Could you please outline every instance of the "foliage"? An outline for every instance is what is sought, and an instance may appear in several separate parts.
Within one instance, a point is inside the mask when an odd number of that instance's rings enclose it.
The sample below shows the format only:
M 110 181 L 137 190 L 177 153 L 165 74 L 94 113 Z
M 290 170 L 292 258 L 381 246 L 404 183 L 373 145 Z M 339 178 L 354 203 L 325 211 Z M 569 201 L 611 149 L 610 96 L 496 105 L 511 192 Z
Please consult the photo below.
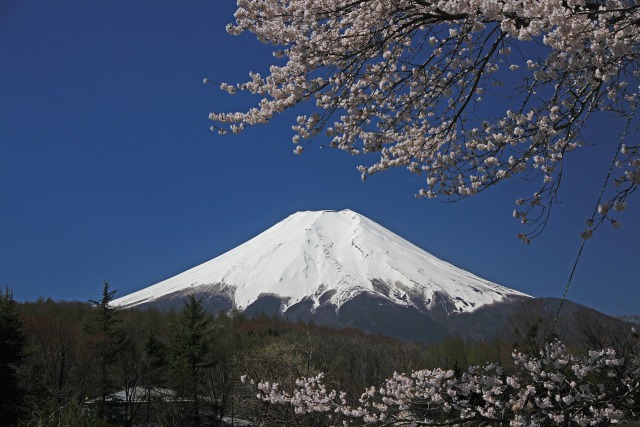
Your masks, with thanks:
M 89 427 L 103 427 L 107 424 L 102 420 L 84 410 L 81 402 L 73 400 L 67 402 L 61 405 L 57 400 L 38 401 L 31 409 L 29 419 L 17 424 L 22 427 L 35 426 L 51 427 L 58 426 Z
M 328 425 L 326 413 L 296 414 L 292 405 L 276 405 L 257 399 L 255 386 L 240 383 L 240 376 L 259 382 L 278 383 L 281 390 L 295 390 L 297 378 L 324 375 L 323 382 L 327 388 L 344 391 L 348 405 L 356 409 L 363 390 L 384 388 L 396 372 L 453 372 L 452 381 L 469 374 L 468 366 L 487 366 L 487 361 L 495 362 L 504 369 L 502 380 L 523 370 L 509 356 L 515 344 L 528 360 L 537 360 L 530 347 L 530 337 L 509 334 L 487 341 L 469 342 L 453 337 L 439 343 L 425 345 L 403 342 L 350 329 L 338 330 L 301 322 L 294 324 L 274 316 L 260 315 L 249 319 L 236 312 L 212 317 L 202 311 L 198 299 L 178 313 L 153 310 L 123 310 L 116 313 L 118 321 L 113 324 L 120 343 L 108 366 L 109 388 L 121 396 L 117 402 L 111 390 L 107 395 L 103 417 L 98 417 L 98 406 L 103 398 L 100 377 L 101 348 L 96 347 L 96 336 L 82 327 L 98 319 L 97 306 L 85 303 L 39 300 L 16 305 L 26 340 L 24 358 L 15 365 L 24 395 L 19 426 L 98 425 L 160 425 L 181 427 L 195 424 L 198 417 L 203 425 L 220 425 L 225 416 L 248 420 L 266 427 L 288 425 Z M 627 326 L 625 330 L 607 326 L 603 333 L 601 318 L 595 318 L 586 313 L 579 319 L 586 335 L 570 339 L 575 360 L 585 357 L 586 346 L 612 345 L 617 348 L 616 359 L 624 357 L 626 365 L 616 366 L 623 374 L 639 352 L 628 343 L 638 343 Z M 539 317 L 538 313 L 528 310 L 521 323 L 513 322 L 513 328 Z M 193 390 L 197 393 L 198 407 L 194 407 Z M 590 339 L 595 333 L 600 335 L 600 342 Z M 597 372 L 591 372 L 588 379 L 595 381 Z
M 6 288 L 0 295 L 0 425 L 9 425 L 18 417 L 23 391 L 19 385 L 16 370 L 19 364 L 23 359 L 23 352 L 25 344 L 25 337 L 22 324 L 16 309 L 16 303 L 10 290 Z
M 574 356 L 558 340 L 547 345 L 537 357 L 513 353 L 515 369 L 508 374 L 494 362 L 481 367 L 470 367 L 459 376 L 452 370 L 435 369 L 415 371 L 408 375 L 396 373 L 379 388 L 371 387 L 366 389 L 356 405 L 348 404 L 346 393 L 328 389 L 322 384 L 323 374 L 299 379 L 291 392 L 281 390 L 278 383 L 262 382 L 257 384 L 260 399 L 271 404 L 291 406 L 296 414 L 326 414 L 326 425 L 361 425 L 365 424 L 386 425 L 438 426 L 445 425 L 508 425 L 514 427 L 553 425 L 603 425 L 616 424 L 624 420 L 635 422 L 640 421 L 640 414 L 637 403 L 640 398 L 640 366 L 637 356 L 628 361 L 617 357 L 614 350 L 589 351 L 586 355 Z
M 87 303 L 67 302 L 55 302 L 50 299 L 46 300 L 41 299 L 35 302 L 22 304 L 20 310 L 27 338 L 25 358 L 20 367 L 21 381 L 27 393 L 25 406 L 33 425 L 62 425 L 63 420 L 70 416 L 67 412 L 80 405 L 84 398 L 90 395 L 96 396 L 95 361 L 93 351 L 82 325 L 92 317 L 91 307 Z M 80 424 L 75 421 L 72 425 Z
M 180 396 L 186 397 L 192 407 L 193 421 L 192 425 L 200 427 L 200 408 L 202 397 L 202 385 L 203 381 L 202 370 L 209 365 L 206 359 L 209 349 L 209 330 L 212 318 L 205 311 L 201 301 L 192 294 L 187 297 L 183 310 L 179 313 L 175 330 L 171 349 L 172 359 L 172 367 L 174 371 L 174 386 Z
M 195 378 L 197 368 L 201 365 L 208 350 L 208 342 L 206 338 L 211 321 L 210 316 L 206 313 L 200 300 L 197 300 L 193 294 L 188 296 L 183 310 L 179 313 L 175 330 L 173 352 L 174 362 L 177 367 L 187 369 Z
M 110 290 L 109 282 L 104 281 L 101 300 L 91 300 L 90 302 L 93 306 L 94 315 L 92 320 L 85 324 L 85 330 L 93 338 L 92 343 L 98 359 L 97 364 L 99 375 L 98 383 L 101 397 L 98 412 L 98 417 L 103 418 L 106 408 L 106 402 L 108 394 L 116 390 L 113 377 L 113 365 L 116 363 L 118 356 L 125 345 L 124 339 L 124 332 L 120 327 L 121 320 L 118 316 L 118 309 L 112 306 L 111 303 L 114 299 L 115 291 Z
M 513 216 L 534 229 L 520 236 L 526 243 L 543 229 L 559 189 L 567 154 L 588 143 L 583 130 L 600 110 L 622 118 L 616 122 L 619 144 L 611 145 L 611 157 L 616 159 L 615 187 L 582 237 L 587 237 L 603 222 L 620 225 L 611 213 L 625 209 L 626 199 L 640 184 L 640 146 L 623 144 L 637 100 L 640 6 L 634 0 L 543 0 L 539 1 L 491 0 L 239 0 L 234 23 L 226 28 L 233 35 L 251 31 L 260 41 L 274 45 L 276 60 L 265 77 L 253 71 L 248 82 L 236 84 L 221 83 L 219 88 L 229 93 L 248 92 L 261 98 L 257 106 L 246 111 L 210 114 L 214 131 L 240 133 L 246 126 L 269 122 L 277 114 L 309 101 L 314 112 L 298 116 L 293 139 L 298 155 L 304 150 L 303 140 L 312 140 L 324 130 L 330 146 L 355 154 L 378 153 L 371 165 L 359 167 L 362 178 L 398 166 L 425 177 L 425 185 L 416 196 L 454 200 L 472 195 L 514 176 L 537 177 L 539 183 L 533 195 L 519 199 Z

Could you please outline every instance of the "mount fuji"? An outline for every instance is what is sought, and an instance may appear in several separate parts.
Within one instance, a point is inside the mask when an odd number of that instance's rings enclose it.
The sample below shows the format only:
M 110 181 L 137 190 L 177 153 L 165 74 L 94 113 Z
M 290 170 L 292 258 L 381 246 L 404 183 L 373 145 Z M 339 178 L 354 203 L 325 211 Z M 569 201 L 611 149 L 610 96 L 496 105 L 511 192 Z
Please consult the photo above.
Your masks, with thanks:
M 351 210 L 297 212 L 245 243 L 213 259 L 154 285 L 114 300 L 113 305 L 125 308 L 134 307 L 181 308 L 186 295 L 195 294 L 211 312 L 229 311 L 234 308 L 249 315 L 262 312 L 280 315 L 291 320 L 312 320 L 318 323 L 342 327 L 349 326 L 404 339 L 431 341 L 455 334 L 470 338 L 498 328 L 506 316 L 504 307 L 511 307 L 530 296 L 483 279 L 439 259 L 362 215 Z

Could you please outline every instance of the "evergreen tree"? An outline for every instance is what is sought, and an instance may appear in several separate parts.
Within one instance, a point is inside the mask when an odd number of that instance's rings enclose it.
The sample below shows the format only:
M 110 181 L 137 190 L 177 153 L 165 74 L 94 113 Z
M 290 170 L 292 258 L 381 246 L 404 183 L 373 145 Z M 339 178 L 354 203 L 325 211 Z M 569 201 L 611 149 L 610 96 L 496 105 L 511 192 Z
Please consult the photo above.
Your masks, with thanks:
M 11 426 L 19 416 L 23 394 L 19 385 L 16 368 L 23 358 L 23 352 L 26 339 L 20 319 L 17 312 L 16 302 L 13 298 L 13 292 L 7 288 L 0 295 L 0 426 Z
M 201 300 L 197 300 L 192 293 L 185 302 L 185 306 L 179 314 L 174 332 L 174 338 L 172 344 L 172 365 L 174 376 L 174 383 L 178 392 L 188 399 L 190 408 L 189 412 L 192 420 L 191 426 L 197 427 L 201 425 L 200 415 L 202 379 L 200 372 L 203 368 L 207 367 L 206 358 L 209 348 L 209 333 L 211 318 L 204 309 Z
M 144 380 L 146 408 L 145 415 L 146 424 L 149 424 L 152 417 L 151 411 L 152 397 L 152 393 L 154 389 L 166 386 L 166 376 L 164 372 L 167 365 L 167 346 L 156 338 L 152 333 L 146 339 L 144 345 L 144 359 L 146 372 Z
M 94 339 L 94 351 L 96 352 L 99 374 L 98 382 L 98 387 L 101 399 L 98 409 L 98 417 L 104 419 L 106 406 L 107 395 L 115 389 L 111 377 L 111 366 L 116 362 L 118 353 L 123 347 L 125 340 L 124 332 L 120 327 L 121 320 L 119 317 L 119 310 L 111 305 L 116 291 L 110 290 L 109 282 L 104 281 L 102 296 L 100 300 L 89 300 L 93 305 L 94 317 L 89 323 L 85 324 L 85 331 L 91 335 Z

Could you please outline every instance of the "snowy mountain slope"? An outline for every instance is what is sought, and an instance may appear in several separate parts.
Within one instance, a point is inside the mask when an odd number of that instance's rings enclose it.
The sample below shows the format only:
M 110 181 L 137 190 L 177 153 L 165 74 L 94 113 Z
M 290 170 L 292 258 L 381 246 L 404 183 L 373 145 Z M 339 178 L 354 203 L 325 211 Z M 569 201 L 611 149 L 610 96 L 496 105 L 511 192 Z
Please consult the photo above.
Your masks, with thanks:
M 213 298 L 228 298 L 228 303 L 243 311 L 267 295 L 280 300 L 280 311 L 284 312 L 303 303 L 310 305 L 311 313 L 322 307 L 330 306 L 337 312 L 343 305 L 362 295 L 369 295 L 380 301 L 425 312 L 437 309 L 452 313 L 471 313 L 481 307 L 515 298 L 529 297 L 524 294 L 482 279 L 437 258 L 360 214 L 350 210 L 337 211 L 298 212 L 288 217 L 254 238 L 220 256 L 157 284 L 115 300 L 113 305 L 127 307 L 151 304 L 176 295 L 181 296 L 193 292 Z

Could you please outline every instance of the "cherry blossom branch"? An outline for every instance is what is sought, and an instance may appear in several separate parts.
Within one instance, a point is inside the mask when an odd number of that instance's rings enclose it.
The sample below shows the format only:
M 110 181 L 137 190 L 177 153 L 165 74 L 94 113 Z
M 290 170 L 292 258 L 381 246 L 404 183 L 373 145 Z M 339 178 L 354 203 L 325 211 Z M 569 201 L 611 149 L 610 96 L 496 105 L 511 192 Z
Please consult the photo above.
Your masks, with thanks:
M 279 49 L 273 54 L 278 58 L 265 77 L 251 72 L 249 81 L 237 84 L 221 83 L 219 88 L 231 94 L 244 90 L 261 98 L 255 108 L 233 113 L 211 113 L 212 129 L 224 134 L 241 132 L 246 126 L 267 123 L 276 115 L 301 103 L 312 102 L 314 112 L 297 117 L 293 139 L 297 155 L 323 132 L 329 146 L 356 154 L 377 153 L 378 159 L 358 168 L 363 178 L 399 166 L 424 177 L 425 183 L 416 196 L 454 201 L 473 195 L 515 176 L 542 181 L 534 193 L 519 200 L 513 217 L 534 228 L 519 237 L 527 243 L 543 231 L 562 183 L 564 157 L 583 145 L 581 133 L 592 120 L 593 112 L 610 111 L 625 118 L 632 115 L 637 96 L 640 44 L 640 6 L 632 0 L 597 1 L 593 0 L 390 0 L 238 0 L 235 25 L 227 27 L 231 35 L 248 31 Z M 610 203 L 625 203 L 640 181 L 638 148 L 626 149 L 627 158 L 613 180 L 623 185 L 611 187 Z M 520 59 L 510 56 L 515 48 L 521 55 Z
M 255 383 L 243 376 L 242 381 L 256 385 L 259 399 L 271 405 L 291 407 L 298 418 L 317 413 L 322 415 L 327 425 L 409 425 L 413 426 L 486 425 L 528 426 L 535 425 L 607 425 L 625 421 L 640 421 L 640 414 L 636 407 L 640 393 L 640 365 L 637 357 L 627 360 L 618 357 L 613 349 L 604 349 L 577 356 L 572 354 L 559 341 L 547 345 L 538 356 L 530 356 L 519 353 L 513 353 L 514 368 L 508 374 L 495 364 L 470 368 L 457 377 L 453 371 L 439 369 L 415 371 L 408 375 L 396 373 L 381 386 L 366 389 L 359 399 L 350 403 L 345 393 L 327 389 L 323 384 L 324 374 L 298 379 L 292 391 L 282 391 L 278 383 L 264 382 Z

